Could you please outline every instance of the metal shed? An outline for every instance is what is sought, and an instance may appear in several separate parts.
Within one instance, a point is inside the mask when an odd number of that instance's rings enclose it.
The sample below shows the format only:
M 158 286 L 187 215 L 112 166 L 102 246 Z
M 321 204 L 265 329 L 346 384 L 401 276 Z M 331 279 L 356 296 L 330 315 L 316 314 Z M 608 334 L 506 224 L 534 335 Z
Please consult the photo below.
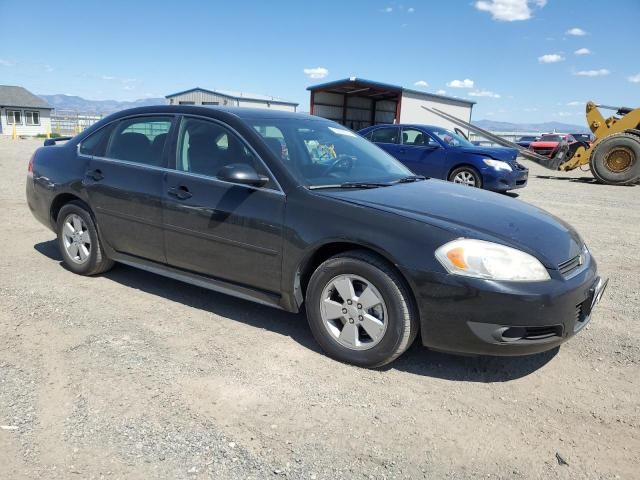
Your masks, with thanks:
M 310 91 L 310 114 L 333 120 L 353 130 L 358 130 L 375 124 L 386 123 L 407 123 L 437 125 L 453 129 L 455 125 L 421 108 L 421 106 L 434 107 L 469 122 L 471 121 L 472 109 L 475 102 L 467 100 L 409 89 L 399 86 L 352 77 L 306 88 Z
M 259 108 L 281 110 L 295 112 L 298 105 L 297 103 L 288 101 L 270 96 L 223 90 L 210 90 L 196 87 L 191 89 L 167 95 L 166 98 L 169 104 L 176 105 L 229 106 Z

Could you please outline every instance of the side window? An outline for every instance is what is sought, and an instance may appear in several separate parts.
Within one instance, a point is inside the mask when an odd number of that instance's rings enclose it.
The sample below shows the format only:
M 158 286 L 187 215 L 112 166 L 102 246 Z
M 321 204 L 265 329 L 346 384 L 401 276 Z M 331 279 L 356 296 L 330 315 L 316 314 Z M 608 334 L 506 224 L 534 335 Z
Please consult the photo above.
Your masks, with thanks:
M 260 174 L 270 176 L 266 168 L 236 135 L 223 126 L 215 122 L 185 117 L 182 122 L 179 135 L 176 166 L 176 170 L 212 177 L 216 177 L 219 171 L 227 165 L 235 163 L 245 163 L 250 165 Z M 269 180 L 265 188 L 275 188 L 273 180 Z
M 106 151 L 105 157 L 154 166 L 161 166 L 164 147 L 171 125 L 172 117 L 164 116 L 140 117 L 120 121 L 115 126 Z
M 428 135 L 419 130 L 411 128 L 402 128 L 402 142 L 404 145 L 415 146 L 438 146 L 438 143 L 434 140 Z
M 379 128 L 373 131 L 371 138 L 371 141 L 375 143 L 391 143 L 393 144 L 398 143 L 398 127 L 382 127 L 384 128 Z
M 288 161 L 290 160 L 288 147 L 282 131 L 277 127 L 270 125 L 257 125 L 253 127 L 260 134 L 267 145 L 273 152 L 276 156 L 282 160 Z
M 91 134 L 81 142 L 79 150 L 81 154 L 100 157 L 104 157 L 109 139 L 114 126 L 114 124 L 110 124 Z

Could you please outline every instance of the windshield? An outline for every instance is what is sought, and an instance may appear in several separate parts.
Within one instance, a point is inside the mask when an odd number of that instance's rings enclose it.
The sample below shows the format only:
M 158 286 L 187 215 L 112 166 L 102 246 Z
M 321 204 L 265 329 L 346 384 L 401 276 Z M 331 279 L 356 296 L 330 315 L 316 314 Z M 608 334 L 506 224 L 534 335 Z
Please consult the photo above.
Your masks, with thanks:
M 540 138 L 539 142 L 559 142 L 563 140 L 563 139 L 564 138 L 559 135 L 544 135 Z
M 474 145 L 462 136 L 452 131 L 442 128 L 431 128 L 429 132 L 436 136 L 442 141 L 449 146 L 454 147 L 473 147 Z
M 246 120 L 262 136 L 268 146 L 281 160 L 284 165 L 306 186 L 339 185 L 352 182 L 373 183 L 385 183 L 394 182 L 412 175 L 412 172 L 384 151 L 367 140 L 341 125 L 323 120 L 290 118 L 286 119 L 274 119 Z

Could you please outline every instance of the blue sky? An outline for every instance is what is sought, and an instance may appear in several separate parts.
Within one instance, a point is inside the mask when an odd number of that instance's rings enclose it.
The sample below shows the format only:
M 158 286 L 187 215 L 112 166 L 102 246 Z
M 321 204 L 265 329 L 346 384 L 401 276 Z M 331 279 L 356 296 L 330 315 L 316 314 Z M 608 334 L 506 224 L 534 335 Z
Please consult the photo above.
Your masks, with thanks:
M 376 0 L 270 1 L 235 0 L 231 1 L 65 1 L 49 2 L 0 0 L 3 40 L 0 50 L 0 84 L 20 84 L 38 94 L 66 93 L 93 99 L 131 100 L 148 96 L 161 96 L 196 86 L 266 94 L 299 102 L 302 110 L 308 110 L 308 85 L 354 76 L 476 100 L 474 118 L 526 122 L 555 120 L 583 124 L 584 101 L 591 99 L 601 103 L 637 107 L 640 103 L 640 55 L 631 40 L 640 23 L 640 1 L 518 0 L 380 1 Z

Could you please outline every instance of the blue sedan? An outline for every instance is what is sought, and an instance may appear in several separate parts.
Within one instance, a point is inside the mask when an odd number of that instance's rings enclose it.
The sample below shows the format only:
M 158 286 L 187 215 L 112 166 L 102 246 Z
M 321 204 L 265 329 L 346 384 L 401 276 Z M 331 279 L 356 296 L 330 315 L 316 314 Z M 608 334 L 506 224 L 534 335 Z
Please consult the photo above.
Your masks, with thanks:
M 426 125 L 402 125 L 377 125 L 366 128 L 358 132 L 410 168 L 414 173 L 434 178 L 444 179 L 456 183 L 502 192 L 525 187 L 528 179 L 528 169 L 516 161 L 518 151 L 512 148 L 475 146 L 462 135 L 441 127 Z

